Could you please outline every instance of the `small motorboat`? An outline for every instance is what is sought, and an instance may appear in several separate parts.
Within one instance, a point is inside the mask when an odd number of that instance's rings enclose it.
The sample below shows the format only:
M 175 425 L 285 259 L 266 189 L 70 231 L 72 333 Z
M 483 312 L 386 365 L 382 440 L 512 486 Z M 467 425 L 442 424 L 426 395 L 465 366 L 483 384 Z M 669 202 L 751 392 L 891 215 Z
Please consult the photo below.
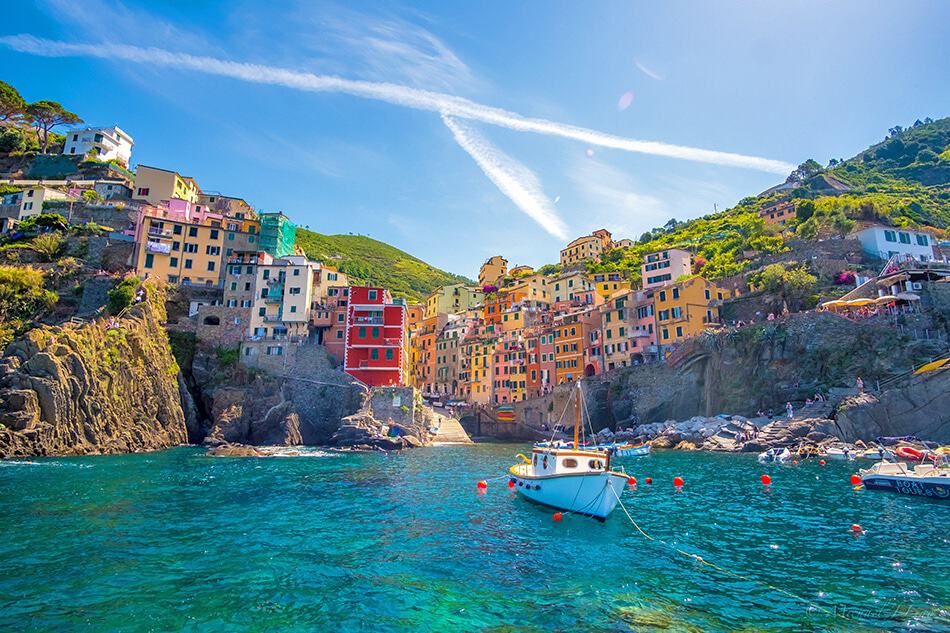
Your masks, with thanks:
M 599 450 L 606 450 L 611 452 L 615 457 L 632 457 L 648 455 L 651 449 L 650 445 L 645 443 L 636 445 L 629 443 L 619 443 L 615 442 L 608 444 L 598 444 L 595 448 Z
M 573 447 L 565 447 L 552 443 L 542 446 L 534 445 L 530 459 L 520 454 L 523 462 L 510 467 L 509 475 L 516 491 L 527 500 L 563 511 L 592 517 L 603 522 L 618 504 L 628 477 L 625 473 L 610 470 L 611 451 L 595 447 L 582 447 L 579 441 L 580 418 L 582 391 L 579 381 L 574 392 L 575 422 Z
M 896 457 L 895 453 L 890 449 L 883 447 L 878 447 L 876 448 L 869 448 L 863 451 L 858 452 L 857 457 L 863 459 L 869 459 L 885 461 L 894 461 Z
M 950 500 L 950 468 L 944 459 L 937 464 L 919 464 L 915 466 L 910 466 L 902 462 L 893 463 L 887 462 L 880 462 L 867 469 L 860 470 L 859 474 L 866 489 L 883 490 L 904 494 L 944 500 Z
M 823 455 L 826 459 L 835 460 L 842 460 L 853 461 L 856 457 L 856 451 L 847 447 L 830 447 L 824 451 Z
M 792 458 L 792 454 L 788 448 L 771 448 L 758 455 L 758 459 L 759 463 L 785 463 Z

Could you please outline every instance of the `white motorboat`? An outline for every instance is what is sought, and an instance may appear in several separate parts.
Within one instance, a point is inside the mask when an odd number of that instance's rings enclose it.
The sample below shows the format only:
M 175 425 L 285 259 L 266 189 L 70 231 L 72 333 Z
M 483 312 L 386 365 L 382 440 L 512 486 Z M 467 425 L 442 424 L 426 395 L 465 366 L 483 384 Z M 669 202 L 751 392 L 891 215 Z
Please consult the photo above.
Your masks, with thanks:
M 862 483 L 867 489 L 885 490 L 905 494 L 944 500 L 950 500 L 950 468 L 944 460 L 937 464 L 919 464 L 915 466 L 910 466 L 902 462 L 893 463 L 887 462 L 880 462 L 867 469 L 863 469 L 859 471 Z
M 758 455 L 758 461 L 761 463 L 784 463 L 788 461 L 792 458 L 792 454 L 788 448 L 772 448 Z
M 552 445 L 533 447 L 530 459 L 521 455 L 523 462 L 510 467 L 509 475 L 516 491 L 527 500 L 563 511 L 588 516 L 604 521 L 618 504 L 628 477 L 625 473 L 612 471 L 610 463 L 611 455 L 610 451 L 597 448 L 582 448 L 579 441 L 582 389 L 579 381 L 573 395 L 575 408 L 574 442 L 572 447 Z
M 835 460 L 842 460 L 853 461 L 856 457 L 856 451 L 846 447 L 831 447 L 826 449 L 823 455 L 826 459 Z

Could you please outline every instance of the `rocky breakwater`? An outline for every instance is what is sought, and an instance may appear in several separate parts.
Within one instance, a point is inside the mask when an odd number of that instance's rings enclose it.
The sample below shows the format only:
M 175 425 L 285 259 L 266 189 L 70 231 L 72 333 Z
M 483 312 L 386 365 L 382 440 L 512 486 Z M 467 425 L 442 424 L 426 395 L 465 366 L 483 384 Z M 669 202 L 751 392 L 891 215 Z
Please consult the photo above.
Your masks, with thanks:
M 432 442 L 438 429 L 447 419 L 424 404 L 413 388 L 378 388 L 367 393 L 363 405 L 358 412 L 343 419 L 339 429 L 332 438 L 332 443 L 337 446 L 364 449 L 396 450 L 427 445 Z
M 186 443 L 187 433 L 179 393 L 179 368 L 171 353 L 163 324 L 165 317 L 163 284 L 154 279 L 146 284 L 148 300 L 134 306 L 112 324 L 103 319 L 85 323 L 37 327 L 8 345 L 0 362 L 0 456 L 69 455 L 130 452 L 160 449 Z
M 668 420 L 664 422 L 645 424 L 621 430 L 614 434 L 605 429 L 598 433 L 598 441 L 624 441 L 647 442 L 657 448 L 670 448 L 684 450 L 702 450 L 732 452 L 760 452 L 772 447 L 789 447 L 808 446 L 820 448 L 843 443 L 833 420 L 819 417 L 810 417 L 789 419 L 749 418 L 738 415 L 720 415 L 712 417 L 698 416 L 682 421 Z

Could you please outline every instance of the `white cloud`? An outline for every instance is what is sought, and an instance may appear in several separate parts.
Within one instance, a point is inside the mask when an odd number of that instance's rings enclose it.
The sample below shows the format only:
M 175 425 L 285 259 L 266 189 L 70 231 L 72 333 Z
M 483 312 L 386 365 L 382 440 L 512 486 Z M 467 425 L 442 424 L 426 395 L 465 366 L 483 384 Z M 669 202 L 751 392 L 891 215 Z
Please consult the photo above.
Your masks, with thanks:
M 455 118 L 467 118 L 516 130 L 572 139 L 588 144 L 620 150 L 765 171 L 784 175 L 794 169 L 793 165 L 782 161 L 752 156 L 628 138 L 538 118 L 531 118 L 455 96 L 391 83 L 362 81 L 296 71 L 288 69 L 173 52 L 158 48 L 146 48 L 116 44 L 76 44 L 39 38 L 24 34 L 0 37 L 0 43 L 20 52 L 52 57 L 80 55 L 193 70 L 250 82 L 283 86 L 294 89 L 318 92 L 336 92 L 449 115 Z
M 580 197 L 580 205 L 583 209 L 584 231 L 605 227 L 621 236 L 634 238 L 646 229 L 662 224 L 668 214 L 660 199 L 646 194 L 639 193 L 634 179 L 621 170 L 595 158 L 582 158 L 573 165 L 568 175 Z
M 452 133 L 456 141 L 472 158 L 489 179 L 523 212 L 550 234 L 563 240 L 567 238 L 566 226 L 554 209 L 553 205 L 543 192 L 541 185 L 534 173 L 522 164 L 497 148 L 472 126 L 458 121 L 447 115 L 443 115 L 443 121 Z

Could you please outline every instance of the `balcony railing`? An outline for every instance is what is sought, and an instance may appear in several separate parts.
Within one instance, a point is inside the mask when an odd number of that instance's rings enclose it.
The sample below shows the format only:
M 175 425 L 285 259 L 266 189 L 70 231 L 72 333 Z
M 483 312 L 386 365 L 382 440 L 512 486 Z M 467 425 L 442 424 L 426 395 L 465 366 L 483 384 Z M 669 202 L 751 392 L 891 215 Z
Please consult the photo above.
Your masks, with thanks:
M 354 320 L 357 323 L 363 324 L 378 325 L 383 325 L 385 320 L 381 317 L 355 317 Z

